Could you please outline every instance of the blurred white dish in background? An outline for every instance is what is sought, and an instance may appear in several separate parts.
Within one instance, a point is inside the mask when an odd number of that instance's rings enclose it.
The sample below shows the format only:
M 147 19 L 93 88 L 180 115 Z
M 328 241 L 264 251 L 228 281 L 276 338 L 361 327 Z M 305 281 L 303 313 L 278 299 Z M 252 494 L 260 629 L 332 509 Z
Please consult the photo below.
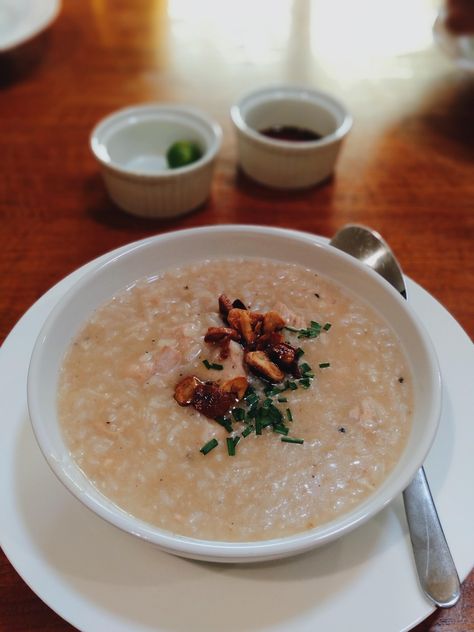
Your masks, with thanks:
M 474 34 L 470 35 L 458 35 L 450 32 L 445 25 L 445 17 L 442 11 L 438 16 L 433 27 L 434 40 L 442 51 L 450 58 L 458 68 L 472 72 L 474 72 Z
M 244 96 L 231 109 L 231 116 L 237 135 L 239 159 L 243 171 L 253 179 L 267 186 L 280 189 L 300 189 L 315 185 L 329 177 L 333 172 L 342 142 L 352 126 L 352 118 L 344 105 L 331 96 L 316 90 L 295 86 L 283 85 L 260 89 Z M 268 136 L 264 131 L 277 128 L 290 129 L 313 133 L 321 138 L 311 140 L 286 140 Z
M 91 133 L 90 142 L 92 151 L 101 168 L 106 187 L 112 200 L 122 209 L 134 215 L 152 218 L 167 218 L 181 215 L 196 208 L 206 200 L 209 194 L 216 158 L 221 145 L 222 133 L 220 126 L 204 113 L 193 107 L 173 104 L 145 104 L 126 108 L 113 113 L 98 123 Z M 173 169 L 168 168 L 166 156 L 168 149 L 175 143 L 182 141 L 190 142 L 197 145 L 203 153 L 199 159 L 187 165 Z
M 8 51 L 22 44 L 31 39 L 45 29 L 55 20 L 59 13 L 61 4 L 60 0 L 0 0 L 0 53 Z

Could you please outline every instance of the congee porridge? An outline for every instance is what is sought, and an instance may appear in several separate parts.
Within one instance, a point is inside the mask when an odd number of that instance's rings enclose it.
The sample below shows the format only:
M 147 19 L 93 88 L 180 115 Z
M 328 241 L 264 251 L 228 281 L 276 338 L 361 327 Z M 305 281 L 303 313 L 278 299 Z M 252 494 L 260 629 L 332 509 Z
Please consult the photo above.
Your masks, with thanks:
M 406 358 L 394 333 L 370 306 L 329 280 L 301 266 L 265 259 L 207 260 L 137 281 L 95 311 L 68 349 L 61 371 L 58 402 L 60 419 L 66 442 L 76 463 L 101 492 L 130 514 L 171 532 L 202 539 L 253 541 L 284 536 L 316 527 L 355 507 L 379 487 L 400 457 L 410 431 L 413 400 L 412 380 Z

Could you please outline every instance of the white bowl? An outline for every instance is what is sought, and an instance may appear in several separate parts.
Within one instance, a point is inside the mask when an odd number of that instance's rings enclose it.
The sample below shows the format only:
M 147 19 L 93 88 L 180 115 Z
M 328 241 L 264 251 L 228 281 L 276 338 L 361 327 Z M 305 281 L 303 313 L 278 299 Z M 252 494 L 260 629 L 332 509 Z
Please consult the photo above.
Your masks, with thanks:
M 315 241 L 310 234 L 273 228 L 250 226 L 215 226 L 168 233 L 131 245 L 84 275 L 57 304 L 44 324 L 33 350 L 28 377 L 28 406 L 35 435 L 42 451 L 55 474 L 80 501 L 110 523 L 171 553 L 186 557 L 219 562 L 252 562 L 279 558 L 303 552 L 331 541 L 347 533 L 377 513 L 405 488 L 425 458 L 434 438 L 440 414 L 440 377 L 435 354 L 430 340 L 406 301 L 382 278 L 345 253 Z M 171 267 L 209 258 L 227 256 L 256 256 L 297 263 L 314 269 L 363 297 L 379 311 L 399 337 L 407 355 L 413 374 L 415 396 L 413 426 L 407 445 L 399 461 L 383 483 L 367 500 L 329 523 L 296 535 L 259 542 L 230 542 L 201 540 L 177 535 L 152 526 L 131 516 L 98 492 L 72 459 L 63 439 L 58 419 L 56 402 L 59 370 L 65 353 L 71 341 L 93 310 L 117 292 L 139 278 Z
M 138 216 L 156 218 L 168 218 L 178 216 L 195 209 L 205 201 L 209 195 L 215 161 L 222 141 L 222 132 L 219 125 L 197 109 L 182 105 L 158 105 L 150 104 L 126 108 L 112 114 L 104 119 L 93 129 L 90 139 L 91 148 L 101 167 L 106 187 L 113 201 L 124 210 Z M 171 169 L 167 165 L 166 152 L 173 143 L 184 140 L 197 143 L 203 154 L 199 160 L 183 167 Z
M 254 180 L 267 186 L 282 189 L 297 189 L 309 187 L 319 183 L 328 178 L 333 172 L 342 142 L 352 126 L 352 118 L 343 104 L 331 96 L 319 91 L 295 86 L 275 86 L 253 92 L 240 99 L 231 109 L 231 117 L 236 131 L 240 164 L 244 172 Z M 260 132 L 272 126 L 290 126 L 309 129 L 323 136 L 320 140 L 299 142 L 274 139 L 264 135 Z

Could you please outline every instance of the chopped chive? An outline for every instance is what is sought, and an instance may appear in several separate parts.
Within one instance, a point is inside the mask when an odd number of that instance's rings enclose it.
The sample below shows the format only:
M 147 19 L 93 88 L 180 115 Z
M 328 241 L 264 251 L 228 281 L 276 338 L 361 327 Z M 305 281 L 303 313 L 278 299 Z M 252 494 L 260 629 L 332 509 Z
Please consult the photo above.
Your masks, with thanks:
M 283 417 L 280 411 L 277 407 L 272 404 L 268 411 L 273 423 L 279 423 L 282 421 Z
M 245 420 L 245 418 L 246 414 L 244 409 L 238 407 L 233 410 L 232 413 L 233 416 L 235 421 L 241 421 Z
M 295 356 L 296 360 L 299 360 L 304 354 L 305 353 L 303 349 L 299 347 L 296 350 Z
M 312 369 L 310 366 L 310 365 L 305 362 L 300 367 L 302 373 L 305 373 L 311 371 Z
M 241 436 L 245 438 L 246 437 L 253 432 L 255 428 L 251 425 L 249 425 L 243 430 Z
M 240 436 L 236 436 L 233 438 L 234 446 L 236 446 L 240 440 L 241 437 Z
M 253 406 L 253 405 L 258 403 L 259 399 L 258 395 L 256 393 L 252 393 L 245 397 L 245 400 L 249 407 Z
M 233 438 L 228 437 L 226 440 L 227 447 L 227 451 L 229 456 L 235 456 L 235 445 Z
M 287 381 L 286 384 L 287 388 L 291 390 L 296 390 L 298 387 L 296 383 L 294 382 Z
M 266 399 L 265 399 L 262 405 L 262 408 L 267 409 L 271 406 L 273 405 L 272 399 L 268 398 Z
M 331 366 L 329 362 L 324 362 L 326 363 L 320 363 L 318 367 L 322 369 L 327 368 Z
M 323 327 L 323 328 L 325 331 L 329 331 L 329 329 L 330 329 L 332 325 L 330 323 L 326 323 Z
M 278 396 L 277 401 L 281 403 L 285 403 L 289 400 L 285 397 L 279 397 Z
M 268 387 L 264 389 L 264 394 L 268 397 L 272 397 L 282 392 L 279 388 L 275 387 Z
M 309 376 L 306 376 L 299 380 L 299 384 L 302 388 L 306 389 L 310 388 L 311 384 L 311 380 Z
M 212 450 L 218 445 L 218 443 L 217 439 L 213 438 L 204 445 L 202 447 L 200 450 L 201 453 L 205 455 L 209 453 Z
M 248 410 L 247 414 L 247 418 L 250 419 L 254 419 L 256 416 L 258 408 L 256 404 L 255 404 Z
M 224 417 L 216 417 L 215 420 L 218 424 L 224 427 L 229 433 L 233 431 L 232 424 L 230 420 L 228 418 Z
M 286 436 L 288 434 L 289 430 L 290 429 L 283 425 L 277 425 L 273 426 L 273 431 L 276 433 L 281 434 Z
M 202 361 L 205 367 L 209 370 L 211 369 L 216 370 L 223 370 L 223 365 L 215 363 L 211 363 L 206 359 Z
M 255 432 L 257 435 L 261 435 L 262 433 L 262 420 L 258 415 L 255 421 Z
M 245 398 L 252 394 L 255 394 L 255 389 L 253 386 L 249 385 L 246 390 L 244 397 Z
M 290 327 L 285 327 L 287 330 L 297 334 L 298 339 L 305 338 L 315 338 L 319 336 L 321 332 L 322 328 L 321 324 L 316 321 L 310 321 L 310 326 L 306 328 L 301 329 L 297 329 Z
M 286 410 L 286 412 L 287 418 L 289 422 L 293 421 L 293 419 L 291 411 L 288 407 Z
M 304 440 L 302 439 L 285 436 L 282 436 L 281 439 L 282 443 L 283 442 L 298 444 L 303 444 L 304 442 Z

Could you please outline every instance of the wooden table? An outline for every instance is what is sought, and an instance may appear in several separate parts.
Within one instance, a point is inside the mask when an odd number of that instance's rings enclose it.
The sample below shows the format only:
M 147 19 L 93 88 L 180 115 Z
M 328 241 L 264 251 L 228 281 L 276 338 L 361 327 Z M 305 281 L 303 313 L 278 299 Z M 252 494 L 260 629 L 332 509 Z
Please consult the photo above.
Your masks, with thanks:
M 432 44 L 433 6 L 428 2 L 335 2 L 299 0 L 227 3 L 216 0 L 85 0 L 67 2 L 53 27 L 23 47 L 0 56 L 0 211 L 1 215 L 0 336 L 4 339 L 20 316 L 53 284 L 82 264 L 127 242 L 168 230 L 217 223 L 254 223 L 296 228 L 328 236 L 347 222 L 365 223 L 380 231 L 393 247 L 406 273 L 444 304 L 471 336 L 474 332 L 474 212 L 474 78 L 457 71 Z M 165 222 L 140 220 L 122 213 L 109 201 L 88 146 L 88 134 L 98 119 L 117 108 L 144 101 L 191 102 L 217 119 L 224 129 L 224 141 L 209 202 L 203 208 L 179 220 Z M 322 88 L 344 99 L 356 121 L 345 146 L 334 179 L 319 188 L 295 193 L 269 191 L 247 180 L 236 168 L 236 149 L 228 114 L 229 106 L 244 91 L 275 82 L 292 82 Z M 2 555 L 0 571 L 0 630 L 65 630 L 71 628 L 37 598 Z M 436 613 L 416 628 L 417 632 L 466 632 L 474 629 L 474 574 L 464 582 L 462 601 L 452 610 Z

